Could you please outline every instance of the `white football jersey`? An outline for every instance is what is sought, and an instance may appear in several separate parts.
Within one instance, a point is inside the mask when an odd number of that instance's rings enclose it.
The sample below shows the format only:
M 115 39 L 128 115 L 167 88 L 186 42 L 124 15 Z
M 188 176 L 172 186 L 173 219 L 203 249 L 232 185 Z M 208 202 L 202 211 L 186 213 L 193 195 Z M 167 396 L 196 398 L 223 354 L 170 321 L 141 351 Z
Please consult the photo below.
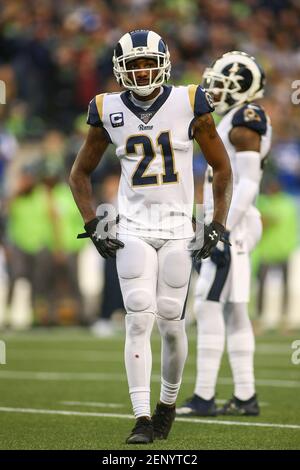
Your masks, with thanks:
M 269 118 L 261 107 L 255 103 L 247 103 L 234 108 L 227 113 L 222 119 L 217 128 L 217 130 L 223 142 L 229 156 L 231 164 L 233 176 L 233 193 L 239 181 L 239 175 L 237 171 L 236 160 L 236 151 L 229 138 L 232 128 L 238 126 L 247 127 L 259 133 L 261 137 L 260 155 L 261 161 L 261 178 L 263 171 L 264 161 L 270 149 L 271 145 L 272 130 Z M 214 207 L 213 204 L 212 178 L 213 174 L 212 168 L 208 166 L 205 176 L 204 191 L 205 222 L 208 223 L 212 221 Z M 253 203 L 247 211 L 258 211 L 255 207 L 255 197 Z
M 90 103 L 87 123 L 104 128 L 110 140 L 116 147 L 116 154 L 120 161 L 122 170 L 118 193 L 119 233 L 147 237 L 170 239 L 189 238 L 193 236 L 192 217 L 194 198 L 193 165 L 193 147 L 192 124 L 196 117 L 214 110 L 203 89 L 196 85 L 174 87 L 164 86 L 161 94 L 146 111 L 139 107 L 130 100 L 130 91 L 97 95 Z

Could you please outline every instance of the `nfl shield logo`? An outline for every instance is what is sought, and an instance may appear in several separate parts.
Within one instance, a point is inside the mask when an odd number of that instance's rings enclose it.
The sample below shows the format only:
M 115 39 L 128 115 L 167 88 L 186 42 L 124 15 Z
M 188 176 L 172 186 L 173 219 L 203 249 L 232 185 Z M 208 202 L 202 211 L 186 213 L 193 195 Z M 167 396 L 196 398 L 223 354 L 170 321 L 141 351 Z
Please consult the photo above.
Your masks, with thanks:
M 140 119 L 146 124 L 148 123 L 152 116 L 152 113 L 144 113 L 146 114 L 141 114 Z

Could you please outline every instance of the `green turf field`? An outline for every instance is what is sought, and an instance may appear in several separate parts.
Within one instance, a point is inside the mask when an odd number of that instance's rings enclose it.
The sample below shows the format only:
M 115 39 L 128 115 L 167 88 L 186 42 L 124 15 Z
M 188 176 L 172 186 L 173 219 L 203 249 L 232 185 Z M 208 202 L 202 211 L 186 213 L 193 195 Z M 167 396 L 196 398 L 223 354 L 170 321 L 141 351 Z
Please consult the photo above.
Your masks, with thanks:
M 54 329 L 46 331 L 35 331 L 23 333 L 0 333 L 0 339 L 6 342 L 7 364 L 0 367 L 0 449 L 133 449 L 124 442 L 134 423 L 131 413 L 123 362 L 123 334 L 113 339 L 94 339 L 87 330 L 73 329 Z M 257 388 L 262 407 L 261 417 L 255 418 L 178 418 L 167 441 L 153 443 L 146 448 L 151 449 L 300 449 L 300 366 L 291 363 L 291 343 L 300 337 L 300 333 L 282 337 L 271 333 L 257 338 L 256 368 Z M 190 351 L 178 403 L 193 393 L 195 358 L 195 333 L 192 329 L 189 334 Z M 159 395 L 159 337 L 153 334 L 153 361 L 152 402 L 154 407 Z M 218 387 L 218 400 L 231 397 L 232 389 L 228 364 L 225 359 L 222 365 Z M 134 449 L 145 448 L 134 445 Z

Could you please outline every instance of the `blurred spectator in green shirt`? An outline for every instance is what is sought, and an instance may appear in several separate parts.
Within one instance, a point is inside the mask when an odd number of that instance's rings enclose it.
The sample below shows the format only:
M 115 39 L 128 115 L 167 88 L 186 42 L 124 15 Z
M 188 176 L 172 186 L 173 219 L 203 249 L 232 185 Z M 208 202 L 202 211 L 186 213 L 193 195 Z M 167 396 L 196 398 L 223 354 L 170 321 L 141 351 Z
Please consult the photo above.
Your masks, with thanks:
M 82 301 L 79 289 L 77 269 L 78 253 L 84 243 L 76 239 L 76 234 L 82 231 L 82 223 L 80 215 L 74 203 L 68 186 L 63 180 L 63 165 L 58 161 L 45 159 L 42 163 L 23 168 L 20 177 L 19 185 L 16 195 L 10 202 L 8 214 L 8 237 L 10 245 L 8 265 L 11 282 L 10 295 L 11 297 L 16 279 L 25 278 L 31 283 L 33 309 L 36 323 L 41 324 L 72 323 L 77 322 L 82 314 Z

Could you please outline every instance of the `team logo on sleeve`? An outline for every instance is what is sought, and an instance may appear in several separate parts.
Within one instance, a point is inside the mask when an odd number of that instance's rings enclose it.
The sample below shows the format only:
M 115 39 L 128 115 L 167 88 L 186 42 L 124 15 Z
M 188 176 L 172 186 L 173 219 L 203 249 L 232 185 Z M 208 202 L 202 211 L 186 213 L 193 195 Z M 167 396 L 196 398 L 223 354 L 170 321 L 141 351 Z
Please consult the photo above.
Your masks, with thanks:
M 205 94 L 206 100 L 208 104 L 211 108 L 214 108 L 214 103 L 212 98 L 210 94 L 206 91 L 205 90 Z
M 123 112 L 117 112 L 119 113 L 114 113 L 110 114 L 110 119 L 112 127 L 117 128 L 115 127 L 120 127 L 124 125 L 124 121 Z
M 253 121 L 261 121 L 261 117 L 259 116 L 258 112 L 255 111 L 255 109 L 260 109 L 253 106 L 251 108 L 250 104 L 244 111 L 244 119 L 246 122 Z

